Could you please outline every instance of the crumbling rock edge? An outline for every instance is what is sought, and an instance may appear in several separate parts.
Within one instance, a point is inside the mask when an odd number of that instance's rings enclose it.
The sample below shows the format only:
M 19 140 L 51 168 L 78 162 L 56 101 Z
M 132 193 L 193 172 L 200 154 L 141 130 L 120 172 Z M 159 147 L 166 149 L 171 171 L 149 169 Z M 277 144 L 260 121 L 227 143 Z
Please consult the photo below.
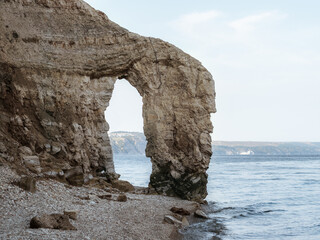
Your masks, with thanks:
M 143 100 L 144 133 L 147 139 L 146 156 L 150 157 L 153 167 L 149 185 L 160 193 L 192 200 L 200 200 L 206 197 L 207 171 L 211 155 L 211 139 L 212 125 L 209 114 L 215 112 L 215 97 L 214 82 L 211 75 L 198 61 L 174 46 L 159 39 L 143 37 L 128 31 L 109 20 L 105 14 L 95 10 L 82 0 L 8 0 L 0 3 L 0 157 L 8 164 L 22 174 L 37 175 L 46 173 L 59 174 L 80 166 L 83 174 L 83 179 L 103 173 L 110 182 L 118 177 L 114 170 L 112 151 L 108 134 L 109 128 L 104 116 L 104 112 L 108 106 L 112 93 L 115 81 L 120 78 L 125 78 L 137 89 Z M 76 178 L 76 182 L 83 181 Z

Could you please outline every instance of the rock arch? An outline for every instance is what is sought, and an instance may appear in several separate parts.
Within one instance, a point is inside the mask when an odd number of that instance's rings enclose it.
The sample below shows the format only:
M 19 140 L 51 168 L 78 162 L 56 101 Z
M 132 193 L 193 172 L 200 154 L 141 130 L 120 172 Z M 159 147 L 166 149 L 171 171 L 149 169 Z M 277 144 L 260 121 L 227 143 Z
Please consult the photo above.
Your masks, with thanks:
M 137 89 L 143 99 L 144 132 L 148 142 L 145 154 L 151 158 L 153 166 L 150 184 L 157 192 L 189 199 L 201 199 L 206 196 L 207 170 L 211 155 L 211 139 L 212 125 L 209 114 L 215 112 L 215 96 L 214 83 L 211 75 L 198 61 L 174 46 L 159 39 L 143 37 L 128 31 L 112 22 L 102 13 L 95 10 L 81 0 L 64 1 L 60 0 L 10 0 L 0 2 L 0 42 L 2 49 L 0 53 L 0 73 L 1 93 L 0 108 L 2 115 L 0 130 L 0 140 L 4 147 L 7 161 L 14 159 L 12 165 L 28 168 L 22 157 L 27 154 L 38 157 L 43 172 L 52 169 L 68 168 L 80 165 L 86 175 L 98 169 L 105 169 L 111 179 L 115 177 L 111 148 L 108 133 L 108 126 L 104 118 L 104 112 L 111 97 L 114 84 L 117 78 L 125 78 Z

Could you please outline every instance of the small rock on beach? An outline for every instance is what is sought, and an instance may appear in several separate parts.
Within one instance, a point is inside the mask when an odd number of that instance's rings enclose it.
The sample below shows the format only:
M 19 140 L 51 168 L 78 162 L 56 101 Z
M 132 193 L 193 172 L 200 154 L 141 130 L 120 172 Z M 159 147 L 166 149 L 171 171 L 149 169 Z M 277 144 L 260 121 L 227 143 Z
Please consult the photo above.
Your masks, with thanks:
M 209 218 L 206 213 L 205 213 L 201 210 L 199 209 L 195 211 L 194 214 L 195 217 L 206 219 L 210 219 Z
M 18 186 L 26 191 L 28 191 L 32 193 L 35 193 L 37 189 L 36 188 L 36 181 L 33 177 L 29 176 L 24 176 L 26 177 L 22 177 L 17 184 Z
M 124 194 L 119 194 L 118 198 L 117 196 L 117 201 L 122 202 L 126 202 L 127 200 L 127 196 Z
M 78 230 L 69 222 L 69 218 L 67 215 L 59 214 L 44 214 L 40 216 L 33 217 L 30 222 L 30 228 L 47 228 L 51 229 L 70 230 Z
M 78 211 L 76 210 L 65 210 L 64 213 L 64 215 L 68 216 L 69 218 L 73 220 L 77 220 Z
M 190 215 L 190 212 L 187 210 L 183 208 L 173 207 L 170 209 L 171 212 L 176 213 L 182 215 Z

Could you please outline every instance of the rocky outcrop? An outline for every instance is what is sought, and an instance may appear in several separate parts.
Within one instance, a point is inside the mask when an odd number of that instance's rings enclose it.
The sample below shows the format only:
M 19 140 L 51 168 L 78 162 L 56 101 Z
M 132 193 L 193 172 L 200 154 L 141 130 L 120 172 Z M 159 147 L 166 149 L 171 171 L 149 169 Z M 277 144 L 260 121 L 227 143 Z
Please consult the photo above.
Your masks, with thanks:
M 200 199 L 206 196 L 207 170 L 211 154 L 211 139 L 212 125 L 209 114 L 215 112 L 215 100 L 214 83 L 210 73 L 196 60 L 174 46 L 159 39 L 143 37 L 128 31 L 109 20 L 105 14 L 95 10 L 82 0 L 8 0 L 0 2 L 0 156 L 21 173 L 37 174 L 48 171 L 62 172 L 80 165 L 84 175 L 106 172 L 109 179 L 116 178 L 108 132 L 109 128 L 103 113 L 108 106 L 116 79 L 125 78 L 137 89 L 143 99 L 144 133 L 147 139 L 146 155 L 150 157 L 153 165 L 150 184 L 157 192 L 189 199 Z

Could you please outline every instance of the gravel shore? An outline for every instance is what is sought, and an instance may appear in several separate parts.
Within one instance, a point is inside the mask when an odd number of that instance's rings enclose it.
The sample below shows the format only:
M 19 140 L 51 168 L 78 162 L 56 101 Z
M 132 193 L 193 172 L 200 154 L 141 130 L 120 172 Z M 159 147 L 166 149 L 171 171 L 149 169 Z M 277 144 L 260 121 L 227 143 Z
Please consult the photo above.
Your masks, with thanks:
M 176 227 L 163 221 L 165 215 L 172 214 L 170 211 L 171 207 L 182 207 L 190 211 L 195 211 L 196 203 L 175 198 L 156 195 L 150 195 L 127 193 L 128 200 L 124 202 L 115 201 L 120 193 L 115 193 L 107 189 L 103 189 L 84 187 L 72 187 L 51 179 L 37 180 L 37 191 L 34 193 L 27 192 L 12 183 L 20 178 L 16 173 L 6 166 L 0 166 L 0 239 L 101 239 L 113 239 L 117 240 L 142 239 L 175 239 L 179 238 L 177 232 Z M 78 219 L 69 221 L 78 229 L 73 231 L 46 229 L 29 229 L 30 221 L 34 216 L 44 214 L 59 213 L 63 214 L 64 210 L 73 210 L 78 211 Z M 102 199 L 98 197 L 107 194 L 112 195 L 111 199 Z

